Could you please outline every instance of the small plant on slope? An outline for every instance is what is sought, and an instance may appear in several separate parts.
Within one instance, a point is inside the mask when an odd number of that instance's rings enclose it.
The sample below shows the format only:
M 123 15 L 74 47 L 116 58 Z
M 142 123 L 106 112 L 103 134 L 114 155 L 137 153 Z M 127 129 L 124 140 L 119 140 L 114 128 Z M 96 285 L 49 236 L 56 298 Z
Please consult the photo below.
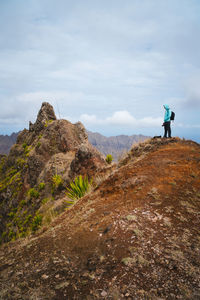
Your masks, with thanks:
M 109 153 L 106 157 L 106 161 L 108 164 L 112 164 L 111 163 L 113 159 L 112 155 L 110 154 Z
M 42 223 L 42 216 L 40 215 L 35 215 L 35 217 L 33 219 L 31 227 L 32 231 L 34 232 L 38 230 Z
M 67 192 L 68 191 L 66 194 L 70 199 L 75 200 L 80 198 L 84 196 L 89 190 L 91 186 L 92 182 L 92 179 L 89 183 L 88 177 L 86 176 L 82 177 L 81 175 L 77 177 L 76 177 L 74 181 L 70 183 L 70 188 L 67 188 Z
M 38 198 L 39 196 L 39 192 L 33 188 L 31 188 L 30 190 L 29 188 L 28 195 L 30 198 Z
M 40 191 L 44 190 L 45 186 L 45 184 L 46 183 L 42 182 L 40 183 L 39 183 L 38 187 L 39 191 Z
M 60 190 L 63 186 L 63 180 L 61 176 L 57 174 L 55 174 L 52 178 L 52 193 L 53 195 L 55 191 Z

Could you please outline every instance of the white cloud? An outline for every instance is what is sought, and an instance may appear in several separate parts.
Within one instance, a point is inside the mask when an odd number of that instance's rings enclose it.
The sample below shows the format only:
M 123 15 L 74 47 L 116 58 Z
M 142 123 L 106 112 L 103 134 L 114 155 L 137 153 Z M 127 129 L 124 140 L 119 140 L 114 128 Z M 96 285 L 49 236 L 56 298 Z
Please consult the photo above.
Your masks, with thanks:
M 139 126 L 146 127 L 159 127 L 161 126 L 163 122 L 163 118 L 160 117 L 156 118 L 148 117 L 146 117 L 139 120 Z
M 116 111 L 110 116 L 103 119 L 99 118 L 95 115 L 92 115 L 84 114 L 80 116 L 80 120 L 87 128 L 87 125 L 92 125 L 113 126 L 118 126 L 138 128 L 153 127 L 160 127 L 163 121 L 163 119 L 161 118 L 157 118 L 147 117 L 139 119 L 137 119 L 131 115 L 128 111 Z
M 80 117 L 80 121 L 85 124 L 103 124 L 103 120 L 97 118 L 96 115 L 94 115 L 82 114 Z
M 105 119 L 105 121 L 107 124 L 116 125 L 127 125 L 127 126 L 131 125 L 135 125 L 136 123 L 136 119 L 127 111 L 116 111 L 118 112 L 114 112 L 112 116 Z

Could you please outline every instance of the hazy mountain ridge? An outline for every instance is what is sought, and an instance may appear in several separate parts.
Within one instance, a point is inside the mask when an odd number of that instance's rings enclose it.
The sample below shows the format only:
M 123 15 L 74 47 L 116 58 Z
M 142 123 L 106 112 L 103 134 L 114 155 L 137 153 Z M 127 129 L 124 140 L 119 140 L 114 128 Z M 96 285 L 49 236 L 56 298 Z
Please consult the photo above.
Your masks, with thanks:
M 139 135 L 132 135 L 130 136 L 126 135 L 122 135 L 107 137 L 102 135 L 98 133 L 94 133 L 89 131 L 87 131 L 88 137 L 89 142 L 94 146 L 102 153 L 106 156 L 108 154 L 112 154 L 115 160 L 116 160 L 121 157 L 124 153 L 130 150 L 130 149 L 135 143 L 142 142 L 145 140 L 150 138 L 149 136 Z
M 13 144 L 15 144 L 15 143 L 17 139 L 17 135 L 18 137 L 19 132 L 17 133 L 13 133 L 10 135 L 0 135 L 0 154 L 8 154 Z

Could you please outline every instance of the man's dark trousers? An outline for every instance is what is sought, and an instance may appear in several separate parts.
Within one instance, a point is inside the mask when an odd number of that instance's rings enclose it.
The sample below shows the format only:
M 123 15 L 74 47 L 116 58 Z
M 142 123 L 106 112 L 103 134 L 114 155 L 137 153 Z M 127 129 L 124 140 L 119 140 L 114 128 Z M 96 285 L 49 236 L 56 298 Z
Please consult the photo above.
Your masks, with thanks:
M 164 125 L 164 137 L 166 138 L 168 134 L 169 139 L 170 137 L 171 139 L 171 133 L 170 120 L 169 122 L 165 122 Z

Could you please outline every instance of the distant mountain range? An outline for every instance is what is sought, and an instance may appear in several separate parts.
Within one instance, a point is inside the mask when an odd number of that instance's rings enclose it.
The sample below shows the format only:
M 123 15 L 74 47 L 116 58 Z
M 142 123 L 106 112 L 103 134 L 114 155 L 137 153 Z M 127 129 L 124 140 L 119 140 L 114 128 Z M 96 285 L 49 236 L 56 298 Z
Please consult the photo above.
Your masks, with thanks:
M 133 144 L 144 141 L 145 140 L 151 137 L 147 136 L 141 135 L 130 135 L 132 136 L 124 135 L 106 137 L 98 133 L 94 133 L 89 131 L 87 131 L 88 135 L 88 139 L 91 144 L 96 147 L 99 151 L 105 155 L 110 154 L 113 156 L 114 160 L 118 160 L 125 152 L 129 151 Z
M 17 137 L 19 133 L 19 132 L 17 133 L 12 133 L 10 136 L 6 135 L 0 135 L 0 154 L 8 154 L 12 145 L 15 144 Z
M 138 142 L 141 142 L 149 138 L 148 136 L 140 135 L 134 135 L 130 136 L 126 135 L 113 136 L 109 137 L 104 136 L 98 133 L 94 133 L 89 131 L 87 131 L 88 137 L 89 142 L 98 149 L 101 153 L 105 155 L 110 154 L 113 156 L 114 160 L 118 160 L 125 152 L 129 151 L 132 145 Z M 10 135 L 0 135 L 0 154 L 8 154 L 12 145 L 15 144 L 19 132 L 17 133 L 13 133 L 9 136 Z

